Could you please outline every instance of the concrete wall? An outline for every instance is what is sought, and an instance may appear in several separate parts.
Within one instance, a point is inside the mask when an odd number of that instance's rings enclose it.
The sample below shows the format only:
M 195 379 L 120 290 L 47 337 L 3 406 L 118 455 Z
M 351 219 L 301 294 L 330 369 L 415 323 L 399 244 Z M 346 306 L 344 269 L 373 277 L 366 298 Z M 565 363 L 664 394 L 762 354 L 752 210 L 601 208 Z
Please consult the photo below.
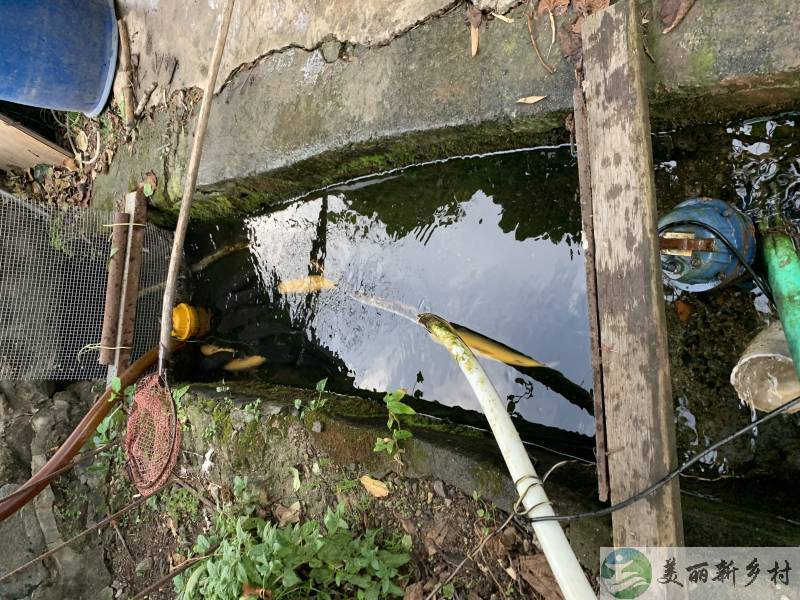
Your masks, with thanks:
M 523 5 L 507 12 L 516 21 L 510 25 L 494 18 L 482 28 L 480 54 L 469 58 L 469 28 L 464 24 L 464 6 L 431 1 L 349 3 L 350 21 L 340 15 L 346 14 L 345 4 L 330 2 L 344 12 L 326 21 L 317 13 L 311 21 L 284 8 L 283 28 L 275 43 L 243 43 L 243 19 L 227 59 L 226 65 L 265 50 L 260 58 L 228 75 L 222 90 L 216 95 L 198 183 L 211 202 L 201 199 L 196 216 L 208 218 L 231 211 L 252 211 L 256 206 L 354 175 L 359 175 L 416 161 L 468 152 L 520 147 L 554 137 L 564 140 L 563 118 L 571 108 L 573 66 L 561 57 L 558 43 L 551 49 L 547 17 L 537 21 L 539 45 L 558 70 L 549 75 L 532 54 Z M 704 0 L 694 6 L 680 27 L 663 36 L 652 14 L 658 14 L 649 2 L 640 2 L 650 22 L 645 37 L 653 60 L 649 81 L 655 126 L 721 119 L 730 115 L 773 111 L 797 104 L 800 95 L 800 5 L 786 1 L 745 3 L 733 0 Z M 179 197 L 193 126 L 191 114 L 185 126 L 177 124 L 173 112 L 158 113 L 152 123 L 140 126 L 141 135 L 131 157 L 114 161 L 109 175 L 97 180 L 97 203 L 122 193 L 130 180 L 135 180 L 152 167 L 163 176 L 158 203 L 167 222 L 174 215 L 174 203 Z M 515 102 L 521 96 L 544 95 L 548 98 L 530 107 Z M 176 85 L 199 83 L 189 67 Z M 195 59 L 201 62 L 206 54 L 197 44 Z M 557 18 L 560 25 L 569 15 Z

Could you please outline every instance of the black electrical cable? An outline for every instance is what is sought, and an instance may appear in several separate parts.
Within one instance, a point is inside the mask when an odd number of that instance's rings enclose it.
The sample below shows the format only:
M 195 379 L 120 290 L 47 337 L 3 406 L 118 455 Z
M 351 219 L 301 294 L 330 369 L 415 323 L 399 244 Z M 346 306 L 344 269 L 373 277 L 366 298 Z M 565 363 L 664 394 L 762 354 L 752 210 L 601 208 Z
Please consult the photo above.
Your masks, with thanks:
M 736 438 L 781 414 L 795 407 L 800 405 L 800 395 L 787 403 L 771 411 L 762 417 L 751 423 L 700 452 L 644 490 L 625 500 L 618 503 L 599 510 L 565 515 L 558 515 L 535 517 L 528 519 L 533 523 L 547 521 L 557 521 L 564 522 L 573 521 L 585 518 L 605 516 L 629 506 L 653 493 L 668 483 L 697 462 L 703 457 Z
M 769 285 L 758 275 L 740 251 L 727 237 L 714 227 L 701 221 L 688 220 L 681 220 L 666 224 L 658 229 L 659 235 L 670 228 L 690 225 L 702 228 L 709 232 L 720 240 L 734 255 L 740 263 L 748 272 L 764 295 L 768 298 L 771 303 L 775 305 L 774 299 Z

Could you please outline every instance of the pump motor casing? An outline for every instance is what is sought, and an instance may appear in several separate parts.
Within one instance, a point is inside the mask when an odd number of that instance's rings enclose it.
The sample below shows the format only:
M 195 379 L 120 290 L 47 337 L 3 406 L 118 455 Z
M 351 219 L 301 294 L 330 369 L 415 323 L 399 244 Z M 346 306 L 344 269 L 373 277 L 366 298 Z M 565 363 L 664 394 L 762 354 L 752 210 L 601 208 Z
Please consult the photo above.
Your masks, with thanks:
M 664 275 L 674 287 L 685 291 L 696 292 L 706 291 L 732 283 L 747 270 L 740 261 L 716 235 L 697 225 L 677 224 L 682 221 L 698 221 L 714 228 L 726 237 L 750 264 L 754 261 L 756 253 L 755 226 L 749 216 L 722 200 L 709 198 L 692 198 L 681 203 L 671 212 L 660 219 L 658 224 L 661 247 L 661 264 Z

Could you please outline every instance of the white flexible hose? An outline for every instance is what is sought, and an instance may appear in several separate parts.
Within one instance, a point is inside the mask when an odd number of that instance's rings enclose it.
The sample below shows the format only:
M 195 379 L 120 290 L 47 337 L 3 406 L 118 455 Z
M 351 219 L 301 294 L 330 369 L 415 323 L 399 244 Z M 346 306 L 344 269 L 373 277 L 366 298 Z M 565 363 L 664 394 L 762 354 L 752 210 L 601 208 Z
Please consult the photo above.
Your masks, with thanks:
M 538 476 L 507 411 L 497 392 L 483 369 L 470 349 L 460 338 L 447 321 L 433 314 L 421 314 L 418 319 L 436 341 L 447 348 L 458 364 L 478 398 L 518 492 L 528 517 L 551 516 L 555 514 Z M 565 600 L 582 600 L 597 599 L 559 523 L 554 521 L 533 522 L 533 528 Z

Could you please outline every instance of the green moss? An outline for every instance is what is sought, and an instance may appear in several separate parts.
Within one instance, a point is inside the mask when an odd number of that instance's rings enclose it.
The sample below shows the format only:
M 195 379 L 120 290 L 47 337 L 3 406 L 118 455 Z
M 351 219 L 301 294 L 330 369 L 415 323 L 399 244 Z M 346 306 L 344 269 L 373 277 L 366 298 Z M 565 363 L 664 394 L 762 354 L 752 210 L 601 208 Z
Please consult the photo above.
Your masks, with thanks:
M 487 123 L 412 133 L 398 138 L 386 139 L 351 145 L 326 152 L 291 166 L 262 175 L 216 184 L 211 188 L 198 190 L 192 209 L 192 218 L 199 221 L 212 221 L 224 217 L 249 215 L 263 209 L 277 206 L 289 199 L 317 189 L 353 178 L 433 160 L 456 156 L 567 141 L 567 135 L 563 128 L 565 113 L 557 112 L 496 123 Z M 167 201 L 154 206 L 158 214 L 150 216 L 155 221 L 166 226 L 174 224 L 179 210 L 178 203 Z M 179 189 L 172 189 L 173 185 L 180 185 L 180 178 L 174 175 L 170 179 L 168 197 L 180 198 Z
M 710 47 L 706 47 L 698 51 L 692 53 L 690 62 L 692 70 L 697 82 L 711 82 L 714 78 L 714 74 L 713 70 L 716 60 L 716 51 Z

